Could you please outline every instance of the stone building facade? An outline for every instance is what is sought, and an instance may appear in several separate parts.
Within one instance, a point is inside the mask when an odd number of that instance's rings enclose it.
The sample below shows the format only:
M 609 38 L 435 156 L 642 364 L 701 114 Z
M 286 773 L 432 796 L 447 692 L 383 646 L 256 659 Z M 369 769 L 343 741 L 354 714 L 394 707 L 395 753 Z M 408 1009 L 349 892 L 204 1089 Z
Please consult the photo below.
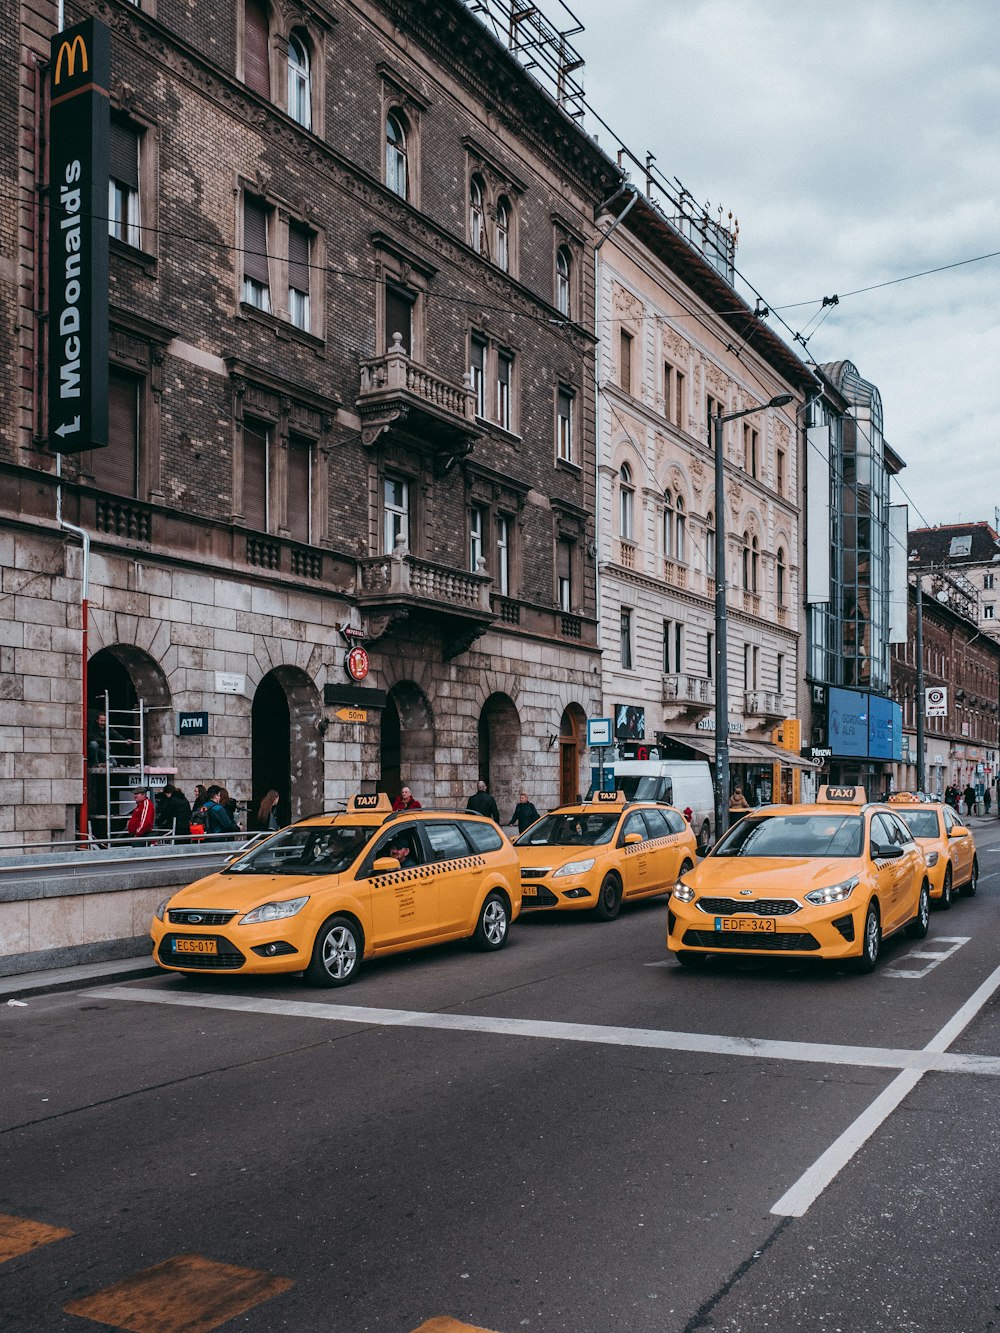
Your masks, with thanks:
M 44 138 L 47 47 L 58 17 L 54 2 L 21 5 L 14 136 L 1 137 L 0 172 L 17 183 L 18 209 L 0 203 L 6 260 L 0 259 L 6 381 L 0 389 L 0 535 L 4 612 L 0 619 L 0 831 L 6 843 L 66 837 L 102 787 L 83 761 L 86 720 L 106 698 L 115 716 L 141 716 L 144 778 L 221 781 L 250 807 L 274 785 L 291 817 L 337 804 L 358 787 L 410 785 L 424 803 L 455 804 L 485 775 L 505 812 L 524 782 L 540 807 L 575 794 L 585 780 L 583 722 L 601 703 L 594 569 L 593 266 L 595 207 L 617 184 L 614 165 L 459 1 L 268 4 L 263 0 L 194 7 L 171 0 L 103 0 L 67 6 L 66 23 L 97 16 L 112 32 L 110 446 L 57 463 L 48 448 L 44 396 Z M 372 669 L 361 683 L 347 676 L 348 650 L 364 645 Z M 200 732 L 183 732 L 180 716 L 208 716 Z

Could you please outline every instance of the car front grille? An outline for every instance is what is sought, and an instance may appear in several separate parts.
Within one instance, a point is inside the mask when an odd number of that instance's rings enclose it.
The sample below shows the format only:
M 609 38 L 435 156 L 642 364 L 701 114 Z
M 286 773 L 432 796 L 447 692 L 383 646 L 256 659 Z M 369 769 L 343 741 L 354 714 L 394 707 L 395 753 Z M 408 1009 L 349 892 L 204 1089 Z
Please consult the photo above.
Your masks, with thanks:
M 534 895 L 522 897 L 522 909 L 527 909 L 535 907 L 549 907 L 557 904 L 558 900 L 557 896 L 548 889 L 543 887 L 538 887 Z
M 522 880 L 527 879 L 533 880 L 542 878 L 549 874 L 551 868 L 521 868 L 520 875 Z
M 697 901 L 697 905 L 701 911 L 711 915 L 726 915 L 749 914 L 761 916 L 777 916 L 788 915 L 800 910 L 801 904 L 794 900 L 787 899 L 767 900 L 735 900 L 728 898 L 702 898 Z
M 719 952 L 726 950 L 749 950 L 755 952 L 809 952 L 819 950 L 820 944 L 811 934 L 804 932 L 780 932 L 768 933 L 729 931 L 709 931 L 690 929 L 684 933 L 683 945 Z
M 160 961 L 166 965 L 194 970 L 214 970 L 237 969 L 245 964 L 246 958 L 231 942 L 222 937 L 218 937 L 219 952 L 215 954 L 192 954 L 175 952 L 174 945 L 176 936 L 168 935 L 161 941 L 158 953 Z
M 219 926 L 227 924 L 236 914 L 235 912 L 210 909 L 201 910 L 197 909 L 170 909 L 168 913 L 168 920 L 173 925 Z

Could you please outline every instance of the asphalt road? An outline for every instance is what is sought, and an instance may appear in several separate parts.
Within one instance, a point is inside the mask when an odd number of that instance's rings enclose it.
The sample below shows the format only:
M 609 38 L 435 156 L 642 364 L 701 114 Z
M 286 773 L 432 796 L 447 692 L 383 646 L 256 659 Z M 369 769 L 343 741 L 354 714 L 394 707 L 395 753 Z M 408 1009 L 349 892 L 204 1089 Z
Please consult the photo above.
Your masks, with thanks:
M 409 1333 L 430 1321 L 435 1333 L 474 1327 L 505 1333 L 686 1333 L 690 1330 L 971 1333 L 1000 1327 L 1000 1217 L 995 1203 L 1000 1152 L 1000 821 L 976 829 L 983 873 L 979 894 L 933 916 L 928 939 L 887 944 L 878 972 L 865 978 L 813 963 L 723 961 L 696 974 L 679 969 L 664 953 L 665 905 L 638 905 L 609 926 L 577 918 L 528 917 L 514 927 L 508 949 L 490 956 L 453 945 L 369 965 L 345 992 L 312 991 L 295 978 L 256 983 L 163 977 L 44 996 L 0 1009 L 0 1294 L 3 1333 L 120 1328 L 152 1333 L 213 1329 Z

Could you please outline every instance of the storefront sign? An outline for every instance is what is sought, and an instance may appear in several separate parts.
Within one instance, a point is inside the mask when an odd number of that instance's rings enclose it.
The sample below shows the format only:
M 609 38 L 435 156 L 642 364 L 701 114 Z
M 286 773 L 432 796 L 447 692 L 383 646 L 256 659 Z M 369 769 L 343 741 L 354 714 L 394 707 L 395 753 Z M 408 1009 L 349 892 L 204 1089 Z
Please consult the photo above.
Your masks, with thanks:
M 49 258 L 50 296 L 48 324 L 49 383 L 48 388 L 49 446 L 56 453 L 76 453 L 108 445 L 108 332 L 109 234 L 108 229 L 110 30 L 97 19 L 89 19 L 53 36 L 50 49 L 50 188 Z
M 370 668 L 370 661 L 369 656 L 365 648 L 356 643 L 347 655 L 345 661 L 345 668 L 348 674 L 353 680 L 358 682 L 362 681 L 368 676 Z
M 711 715 L 701 719 L 696 724 L 696 730 L 714 732 L 716 729 L 715 717 Z M 727 725 L 728 734 L 741 734 L 744 730 L 744 725 L 742 721 L 734 721 L 730 720 Z

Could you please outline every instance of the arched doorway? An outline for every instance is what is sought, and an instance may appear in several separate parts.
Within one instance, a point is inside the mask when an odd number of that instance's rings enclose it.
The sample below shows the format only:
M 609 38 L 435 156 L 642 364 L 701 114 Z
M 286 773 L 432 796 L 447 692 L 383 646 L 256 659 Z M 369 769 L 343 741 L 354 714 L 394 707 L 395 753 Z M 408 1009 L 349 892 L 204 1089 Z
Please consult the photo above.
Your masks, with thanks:
M 433 713 L 425 696 L 418 686 L 410 681 L 402 681 L 393 686 L 388 695 L 381 719 L 379 790 L 386 791 L 394 800 L 403 785 L 409 786 L 417 800 L 426 805 L 433 803 L 435 792 L 435 735 Z
M 486 782 L 504 817 L 516 802 L 524 779 L 521 749 L 521 725 L 517 709 L 510 697 L 503 693 L 495 693 L 486 700 L 481 711 L 478 726 L 478 776 Z
M 267 791 L 273 788 L 280 794 L 280 818 L 291 821 L 322 809 L 323 767 L 320 736 L 317 727 L 320 708 L 318 693 L 310 677 L 297 668 L 281 666 L 266 674 L 257 685 L 251 709 L 251 775 L 250 822 L 252 826 L 257 808 Z
M 568 804 L 577 801 L 582 793 L 580 781 L 581 746 L 587 716 L 578 704 L 571 704 L 564 710 L 560 723 L 559 745 L 560 757 L 560 804 Z

